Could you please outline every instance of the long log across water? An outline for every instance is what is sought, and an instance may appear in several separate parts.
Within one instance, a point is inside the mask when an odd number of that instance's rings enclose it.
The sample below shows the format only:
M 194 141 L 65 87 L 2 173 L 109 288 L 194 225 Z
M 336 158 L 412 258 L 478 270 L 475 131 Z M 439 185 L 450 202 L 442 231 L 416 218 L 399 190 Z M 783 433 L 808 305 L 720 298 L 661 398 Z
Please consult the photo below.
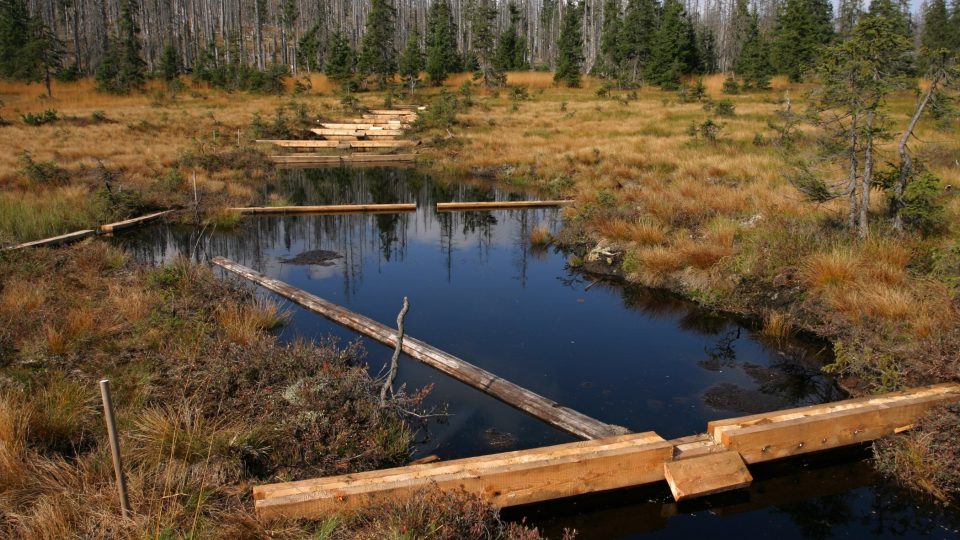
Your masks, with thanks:
M 553 426 L 583 439 L 597 439 L 627 433 L 625 428 L 604 423 L 561 405 L 414 338 L 405 335 L 402 351 L 412 358 L 430 366 L 466 384 L 482 391 Z M 214 257 L 212 263 L 249 280 L 339 324 L 343 325 L 389 346 L 395 346 L 398 337 L 396 330 L 378 322 L 314 295 L 222 257 Z

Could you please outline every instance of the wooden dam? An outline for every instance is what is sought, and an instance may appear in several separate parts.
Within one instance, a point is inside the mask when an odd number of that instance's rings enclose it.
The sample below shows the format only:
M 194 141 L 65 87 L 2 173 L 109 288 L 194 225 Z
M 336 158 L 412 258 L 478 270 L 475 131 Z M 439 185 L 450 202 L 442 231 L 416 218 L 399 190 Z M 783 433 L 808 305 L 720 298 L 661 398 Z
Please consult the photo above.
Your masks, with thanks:
M 465 361 L 406 335 L 401 348 L 410 358 L 422 362 L 584 441 L 454 460 L 418 464 L 382 470 L 257 486 L 253 488 L 256 510 L 261 517 L 316 518 L 381 500 L 414 497 L 425 489 L 461 490 L 478 495 L 496 507 L 510 507 L 661 482 L 665 482 L 677 501 L 745 488 L 754 483 L 749 466 L 811 453 L 860 444 L 910 429 L 920 416 L 933 407 L 960 401 L 960 384 L 948 383 L 885 394 L 709 422 L 704 433 L 668 440 L 653 432 L 628 433 L 626 429 L 596 420 L 514 384 Z M 219 256 L 210 262 L 264 287 L 320 315 L 389 346 L 397 346 L 397 331 L 366 317 Z M 549 201 L 556 206 L 566 201 Z
M 419 141 L 399 139 L 416 119 L 419 111 L 425 110 L 425 107 L 411 105 L 388 109 L 371 110 L 359 117 L 333 122 L 325 122 L 310 131 L 322 138 L 299 140 L 258 140 L 257 142 L 302 151 L 269 156 L 272 162 L 279 164 L 319 166 L 363 164 L 390 164 L 414 161 L 416 155 L 412 153 L 398 153 L 403 149 L 410 149 L 419 145 Z M 337 153 L 318 153 L 318 150 L 328 150 Z

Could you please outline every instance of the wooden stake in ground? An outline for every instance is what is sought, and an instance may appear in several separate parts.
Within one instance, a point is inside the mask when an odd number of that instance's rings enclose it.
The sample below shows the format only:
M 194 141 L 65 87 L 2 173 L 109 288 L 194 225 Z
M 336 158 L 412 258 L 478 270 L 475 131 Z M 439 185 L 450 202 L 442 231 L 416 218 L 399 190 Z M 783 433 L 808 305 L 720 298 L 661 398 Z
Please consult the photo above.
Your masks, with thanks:
M 119 443 L 115 422 L 109 384 L 108 380 L 104 379 L 99 382 L 111 451 L 123 516 L 128 517 L 132 516 L 132 511 L 130 507 L 122 465 Z
M 398 315 L 397 320 L 398 330 L 396 347 L 392 356 L 389 371 L 385 382 L 381 390 L 380 401 L 381 407 L 385 405 L 388 389 L 392 396 L 393 392 L 392 384 L 397 376 L 399 355 L 402 349 L 404 336 L 404 329 L 403 324 L 404 318 L 409 308 L 408 298 L 404 296 L 401 310 Z

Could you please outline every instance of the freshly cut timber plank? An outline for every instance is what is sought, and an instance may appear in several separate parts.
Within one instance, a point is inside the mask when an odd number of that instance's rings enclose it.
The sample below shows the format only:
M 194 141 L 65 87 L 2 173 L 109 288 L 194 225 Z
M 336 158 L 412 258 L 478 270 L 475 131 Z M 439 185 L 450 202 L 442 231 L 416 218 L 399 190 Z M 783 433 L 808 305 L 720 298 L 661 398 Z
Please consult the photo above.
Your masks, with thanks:
M 404 336 L 402 351 L 412 358 L 430 366 L 468 385 L 480 390 L 545 422 L 574 435 L 587 439 L 603 438 L 626 433 L 624 428 L 607 424 L 570 409 L 412 337 Z M 389 346 L 395 346 L 398 338 L 396 330 L 378 322 L 333 303 L 221 257 L 215 257 L 211 262 L 260 285 L 320 315 Z
M 642 433 L 585 443 L 574 443 L 467 459 L 377 471 L 321 479 L 310 485 L 296 485 L 276 488 L 273 495 L 257 499 L 255 503 L 258 514 L 264 518 L 284 517 L 314 518 L 345 509 L 356 508 L 377 500 L 402 499 L 414 496 L 423 489 L 435 486 L 442 490 L 463 490 L 480 496 L 495 506 L 505 507 L 655 482 L 663 479 L 663 463 L 672 453 L 672 446 L 654 433 Z
M 443 211 L 477 210 L 498 209 L 521 208 L 554 207 L 573 203 L 573 200 L 542 200 L 540 201 L 503 201 L 481 202 L 459 202 L 437 203 L 437 211 Z
M 327 489 L 352 485 L 366 484 L 387 479 L 394 479 L 399 476 L 414 477 L 419 475 L 452 472 L 479 463 L 488 463 L 493 456 L 504 458 L 520 456 L 532 453 L 535 449 L 508 452 L 433 463 L 428 467 L 424 464 L 412 464 L 402 467 L 369 471 L 330 477 L 315 478 L 296 481 L 254 486 L 253 495 L 256 500 L 303 493 L 321 488 Z M 633 433 L 564 444 L 563 449 L 557 451 L 557 455 L 581 454 L 589 449 L 598 447 L 611 448 L 622 443 L 634 444 L 641 438 L 655 443 L 663 439 L 651 432 L 637 434 Z M 442 466 L 450 466 L 443 470 Z
M 325 136 L 349 136 L 362 137 L 364 132 L 355 128 L 341 129 L 312 128 L 310 131 L 318 135 Z
M 403 135 L 403 130 L 397 129 L 370 129 L 362 132 L 364 137 L 395 137 Z
M 394 122 L 375 123 L 369 122 L 347 123 L 321 123 L 322 128 L 329 129 L 346 129 L 367 130 L 375 128 L 386 129 L 384 128 L 397 129 L 405 129 L 409 128 L 409 124 L 403 124 L 398 121 Z
M 416 158 L 416 154 L 362 154 L 336 155 L 298 154 L 277 155 L 269 156 L 269 159 L 275 163 L 286 164 L 294 163 L 307 164 L 341 164 L 364 163 L 391 163 L 409 161 L 414 161 Z
M 81 230 L 50 238 L 28 242 L 4 248 L 4 251 L 21 249 L 33 247 L 52 246 L 78 241 L 96 234 L 95 230 Z
M 379 110 L 370 110 L 369 114 L 380 116 L 410 116 L 415 117 L 418 113 L 415 111 L 403 109 L 381 109 Z
M 336 129 L 314 128 L 310 131 L 321 136 L 349 136 L 362 138 L 368 136 L 399 136 L 403 134 L 403 130 L 397 129 L 372 129 L 368 130 L 358 129 Z
M 342 121 L 349 124 L 360 124 L 383 125 L 399 125 L 403 123 L 403 120 L 398 119 L 394 120 L 388 119 L 374 115 L 364 115 L 365 117 L 349 119 Z
M 364 141 L 360 141 L 350 142 L 349 145 L 352 148 L 391 148 L 414 147 L 419 145 L 421 141 L 409 140 L 368 140 Z
M 707 426 L 716 443 L 738 452 L 748 464 L 756 463 L 875 440 L 898 432 L 912 425 L 918 418 L 932 407 L 960 401 L 960 384 L 946 383 L 882 395 L 711 422 Z
M 229 210 L 243 214 L 284 214 L 299 213 L 332 214 L 378 212 L 401 212 L 416 211 L 416 203 L 402 204 L 376 204 L 342 205 L 302 206 L 258 207 L 243 207 L 233 208 Z
M 261 143 L 272 144 L 276 146 L 294 148 L 336 148 L 340 146 L 340 141 L 330 140 L 257 140 L 256 143 Z
M 109 233 L 124 229 L 133 227 L 159 218 L 173 212 L 173 210 L 167 210 L 149 214 L 142 216 L 114 223 L 106 224 L 100 226 L 99 230 L 104 233 Z
M 676 501 L 742 488 L 752 483 L 752 477 L 739 454 L 733 451 L 725 451 L 664 463 L 664 476 Z

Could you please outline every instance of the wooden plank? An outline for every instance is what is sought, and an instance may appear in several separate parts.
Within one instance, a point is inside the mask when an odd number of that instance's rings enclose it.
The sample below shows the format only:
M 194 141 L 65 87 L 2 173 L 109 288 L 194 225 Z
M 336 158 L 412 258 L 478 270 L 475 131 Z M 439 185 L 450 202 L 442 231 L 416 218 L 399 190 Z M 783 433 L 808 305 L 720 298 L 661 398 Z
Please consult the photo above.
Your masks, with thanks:
M 403 123 L 403 120 L 397 119 L 396 120 L 388 119 L 374 115 L 364 115 L 368 118 L 354 118 L 343 120 L 344 123 L 355 124 L 363 124 L 368 123 L 374 125 L 399 125 Z
M 9 251 L 34 247 L 49 247 L 78 241 L 96 234 L 95 230 L 81 230 L 54 237 L 28 242 L 4 248 L 3 251 Z
M 574 200 L 540 200 L 538 201 L 503 201 L 481 202 L 459 202 L 437 203 L 437 211 L 487 210 L 519 208 L 555 207 L 574 203 Z
M 321 123 L 322 128 L 327 129 L 344 129 L 367 130 L 375 128 L 386 129 L 384 128 L 397 129 L 405 129 L 409 128 L 409 124 L 403 124 L 399 121 L 388 121 L 380 123 L 370 122 L 346 123 Z
M 322 488 L 342 487 L 351 483 L 370 483 L 385 480 L 395 479 L 398 475 L 413 476 L 429 471 L 433 473 L 455 471 L 479 463 L 487 462 L 491 456 L 484 455 L 434 463 L 430 468 L 417 464 L 410 464 L 402 467 L 368 471 L 332 477 L 315 478 L 296 481 L 254 486 L 253 491 L 254 499 L 261 499 L 284 496 L 312 491 Z M 639 436 L 653 442 L 663 440 L 656 433 L 647 432 L 638 434 L 631 433 L 570 443 L 566 443 L 564 452 L 580 452 L 600 446 L 609 446 L 617 443 L 637 441 Z M 536 452 L 537 448 L 494 454 L 503 457 L 520 456 Z M 438 470 L 441 465 L 451 466 L 450 469 Z
M 312 128 L 310 131 L 317 135 L 326 136 L 330 135 L 335 136 L 351 136 L 362 137 L 364 132 L 365 131 L 353 128 L 347 129 L 336 129 L 316 128 Z
M 272 487 L 272 495 L 256 499 L 256 509 L 261 518 L 289 517 L 316 518 L 333 512 L 359 507 L 377 500 L 406 498 L 434 485 L 441 490 L 463 490 L 480 496 L 492 505 L 506 507 L 654 482 L 663 479 L 663 461 L 669 458 L 672 446 L 654 433 L 643 433 L 584 443 L 575 443 L 473 458 L 320 479 L 308 485 L 295 483 Z
M 309 131 L 321 136 L 351 136 L 360 138 L 370 136 L 399 136 L 403 134 L 403 130 L 399 129 L 372 129 L 368 130 L 356 129 L 336 129 L 314 128 Z
M 547 423 L 574 435 L 588 439 L 609 437 L 627 432 L 624 428 L 603 423 L 514 384 L 491 373 L 412 337 L 404 336 L 402 351 L 412 358 L 432 367 L 468 385 L 478 389 Z M 221 257 L 215 257 L 211 262 L 254 282 L 296 303 L 335 322 L 392 347 L 396 346 L 397 336 L 396 330 L 364 316 Z
M 748 465 L 812 452 L 870 441 L 899 432 L 913 424 L 917 418 L 934 406 L 960 401 L 960 384 L 946 383 L 878 396 L 857 399 L 712 422 L 708 423 L 708 429 L 717 443 L 739 452 Z
M 724 451 L 676 461 L 664 462 L 664 476 L 676 501 L 747 487 L 752 481 L 752 476 L 738 453 L 733 451 Z
M 258 140 L 255 142 L 259 143 L 272 144 L 276 146 L 294 148 L 336 148 L 340 146 L 340 141 L 328 140 Z
M 229 208 L 230 211 L 246 214 L 331 214 L 362 213 L 373 212 L 383 213 L 388 212 L 407 212 L 416 210 L 416 203 L 402 204 L 375 204 L 341 205 L 301 206 L 255 207 L 247 207 Z
M 417 112 L 415 111 L 403 109 L 375 109 L 373 110 L 369 110 L 368 113 L 373 115 L 380 116 L 397 116 L 401 117 L 408 116 L 413 117 L 417 116 Z
M 275 163 L 289 164 L 290 163 L 313 164 L 339 164 L 362 163 L 382 163 L 387 164 L 408 161 L 415 161 L 416 154 L 362 154 L 336 155 L 302 154 L 282 155 L 269 156 L 270 160 Z
M 100 226 L 99 230 L 104 233 L 110 233 L 137 226 L 144 223 L 158 219 L 163 216 L 174 212 L 174 210 L 166 210 L 114 223 L 107 224 Z
M 420 141 L 410 140 L 368 140 L 366 141 L 357 141 L 349 143 L 350 148 L 397 148 L 414 147 L 420 145 Z

